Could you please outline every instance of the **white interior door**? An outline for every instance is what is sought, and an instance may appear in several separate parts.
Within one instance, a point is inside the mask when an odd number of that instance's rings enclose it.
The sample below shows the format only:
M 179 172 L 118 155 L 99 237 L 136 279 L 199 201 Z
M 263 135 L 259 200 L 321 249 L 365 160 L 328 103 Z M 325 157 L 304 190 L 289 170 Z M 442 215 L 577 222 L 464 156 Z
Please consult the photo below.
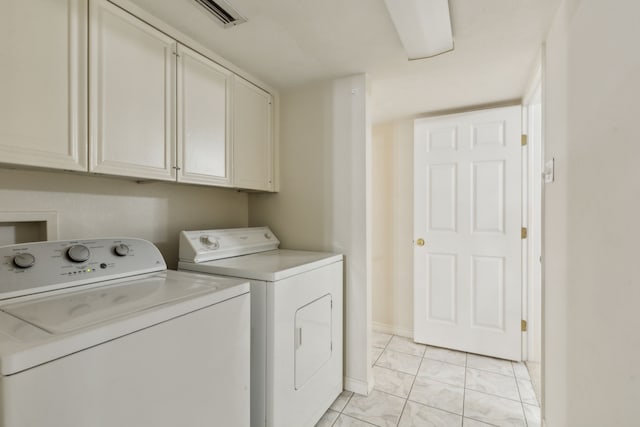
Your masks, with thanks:
M 415 120 L 414 129 L 414 239 L 414 334 L 417 342 L 514 360 L 521 360 L 521 106 L 514 106 L 441 117 Z

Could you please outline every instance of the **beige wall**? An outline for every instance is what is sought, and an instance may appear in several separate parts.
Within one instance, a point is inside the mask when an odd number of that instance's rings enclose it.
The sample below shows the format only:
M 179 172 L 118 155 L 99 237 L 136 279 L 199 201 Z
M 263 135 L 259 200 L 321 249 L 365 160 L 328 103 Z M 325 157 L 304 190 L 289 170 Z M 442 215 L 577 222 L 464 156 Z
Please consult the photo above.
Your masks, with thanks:
M 638 261 L 640 234 L 636 225 L 640 216 L 640 147 L 637 129 L 640 88 L 640 25 L 640 3 L 633 1 L 572 1 L 564 3 L 547 40 L 544 74 L 545 159 L 556 158 L 556 182 L 545 187 L 544 238 L 545 281 L 544 308 L 544 346 L 543 361 L 545 417 L 548 427 L 629 426 L 638 425 L 640 334 L 638 330 L 638 314 L 640 299 L 640 265 Z
M 393 237 L 393 163 L 393 124 L 388 124 L 373 126 L 372 135 L 372 184 L 373 188 L 372 201 L 373 211 L 372 219 L 373 223 L 372 246 L 372 300 L 373 324 L 374 330 L 380 330 L 382 325 L 393 325 L 393 311 L 391 307 L 394 287 L 393 278 L 393 247 L 390 243 Z
M 413 120 L 402 120 L 374 126 L 372 134 L 373 148 L 373 274 L 372 280 L 373 294 L 373 325 L 375 330 L 409 337 L 413 337 L 413 157 Z
M 0 169 L 0 212 L 13 211 L 56 211 L 58 219 L 58 239 L 68 239 L 119 236 L 143 238 L 154 242 L 160 249 L 169 267 L 174 269 L 177 264 L 179 232 L 184 229 L 197 229 L 248 226 L 248 206 L 247 195 L 228 189 L 155 182 L 137 184 L 133 181 L 66 173 Z
M 368 116 L 366 76 L 358 75 L 309 85 L 283 93 L 281 97 L 280 158 L 280 173 L 281 191 L 277 194 L 250 194 L 250 225 L 268 225 L 281 240 L 281 247 L 337 252 L 345 254 L 345 305 L 344 309 L 345 335 L 345 388 L 365 394 L 373 385 L 371 376 L 369 347 L 371 310 L 370 215 L 370 140 Z

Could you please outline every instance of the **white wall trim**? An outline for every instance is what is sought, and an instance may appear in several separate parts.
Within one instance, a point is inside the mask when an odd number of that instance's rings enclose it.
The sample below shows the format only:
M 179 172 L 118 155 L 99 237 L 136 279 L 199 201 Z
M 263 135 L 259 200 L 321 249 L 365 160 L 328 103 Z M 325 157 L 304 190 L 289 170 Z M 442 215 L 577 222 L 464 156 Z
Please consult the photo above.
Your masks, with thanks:
M 369 381 L 365 382 L 360 380 L 344 376 L 344 389 L 358 394 L 367 396 L 373 389 L 374 385 L 374 381 Z
M 374 321 L 372 323 L 374 332 L 377 332 L 396 335 L 408 338 L 413 339 L 413 329 L 409 329 L 400 327 L 395 325 L 392 325 Z

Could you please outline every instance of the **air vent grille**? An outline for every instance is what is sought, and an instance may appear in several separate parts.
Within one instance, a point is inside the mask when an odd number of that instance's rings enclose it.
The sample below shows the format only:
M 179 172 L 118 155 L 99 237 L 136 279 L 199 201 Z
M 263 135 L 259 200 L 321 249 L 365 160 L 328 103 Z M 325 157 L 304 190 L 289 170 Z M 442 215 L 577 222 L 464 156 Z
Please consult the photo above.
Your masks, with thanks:
M 211 0 L 195 0 L 199 3 L 217 18 L 223 25 L 226 28 L 235 26 L 247 21 L 244 17 L 239 14 L 230 4 L 223 0 L 219 0 L 215 1 Z

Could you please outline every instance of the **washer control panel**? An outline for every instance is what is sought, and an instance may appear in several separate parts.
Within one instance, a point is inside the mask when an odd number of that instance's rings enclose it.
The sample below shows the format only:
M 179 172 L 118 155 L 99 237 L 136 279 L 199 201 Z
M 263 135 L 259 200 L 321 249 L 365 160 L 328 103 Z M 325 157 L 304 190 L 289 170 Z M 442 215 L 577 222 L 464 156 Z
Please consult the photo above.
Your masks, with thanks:
M 145 240 L 129 238 L 108 238 L 100 239 L 28 243 L 0 247 L 0 300 L 56 289 L 88 284 L 118 278 L 123 278 L 139 274 L 166 270 L 166 263 L 155 245 Z

